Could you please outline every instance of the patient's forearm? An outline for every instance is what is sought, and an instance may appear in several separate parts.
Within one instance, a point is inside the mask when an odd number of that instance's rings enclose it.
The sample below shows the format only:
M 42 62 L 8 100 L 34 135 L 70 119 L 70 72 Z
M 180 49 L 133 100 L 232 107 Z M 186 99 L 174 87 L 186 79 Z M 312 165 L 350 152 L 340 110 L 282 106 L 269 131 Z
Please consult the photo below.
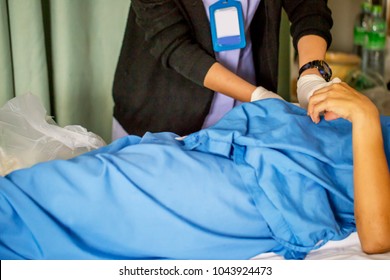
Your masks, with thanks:
M 256 86 L 246 81 L 229 70 L 223 66 L 219 63 L 215 63 L 209 70 L 205 78 L 204 82 L 204 86 L 210 89 L 224 94 L 233 98 L 241 101 L 246 102 L 250 101 L 252 92 L 256 89 Z
M 353 122 L 353 144 L 354 166 L 355 204 L 355 214 L 357 229 L 363 250 L 367 253 L 382 253 L 390 250 L 390 179 L 387 160 L 384 152 L 382 134 L 380 122 L 378 116 L 367 115 L 362 117 L 362 120 Z

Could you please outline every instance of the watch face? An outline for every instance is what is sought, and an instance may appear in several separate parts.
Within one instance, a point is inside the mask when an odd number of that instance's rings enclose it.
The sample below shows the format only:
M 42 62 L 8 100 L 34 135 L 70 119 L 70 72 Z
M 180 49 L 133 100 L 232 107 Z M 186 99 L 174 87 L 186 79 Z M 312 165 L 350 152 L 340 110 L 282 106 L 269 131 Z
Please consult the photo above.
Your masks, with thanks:
M 331 69 L 328 64 L 324 61 L 319 61 L 319 65 L 316 65 L 319 67 L 317 67 L 319 71 L 326 81 L 329 81 L 332 75 L 332 73 Z

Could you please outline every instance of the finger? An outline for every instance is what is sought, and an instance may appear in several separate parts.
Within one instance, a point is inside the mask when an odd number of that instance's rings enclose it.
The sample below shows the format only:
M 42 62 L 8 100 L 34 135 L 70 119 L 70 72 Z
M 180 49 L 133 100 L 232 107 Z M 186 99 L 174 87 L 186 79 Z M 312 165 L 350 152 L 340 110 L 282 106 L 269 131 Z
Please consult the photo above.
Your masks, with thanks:
M 329 111 L 328 109 L 329 107 L 329 100 L 327 99 L 325 99 L 313 105 L 312 110 L 310 116 L 313 122 L 318 123 L 319 123 L 320 119 L 320 115 L 321 113 Z
M 329 112 L 325 112 L 324 117 L 325 120 L 329 121 L 334 120 L 340 118 L 340 116 L 335 113 L 331 111 L 327 111 Z
M 319 120 L 319 114 L 322 112 L 320 111 L 315 111 L 314 108 L 320 103 L 327 99 L 328 95 L 328 93 L 326 92 L 322 92 L 324 93 L 317 94 L 310 97 L 308 107 L 308 114 L 311 118 L 313 122 L 318 122 Z

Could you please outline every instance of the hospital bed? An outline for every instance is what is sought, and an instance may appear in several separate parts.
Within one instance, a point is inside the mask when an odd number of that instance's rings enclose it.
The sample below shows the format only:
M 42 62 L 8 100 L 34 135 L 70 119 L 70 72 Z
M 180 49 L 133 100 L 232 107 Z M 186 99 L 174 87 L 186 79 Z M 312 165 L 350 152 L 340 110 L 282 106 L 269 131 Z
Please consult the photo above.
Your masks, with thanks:
M 355 232 L 343 240 L 335 241 L 330 241 L 322 247 L 309 253 L 304 260 L 390 260 L 390 253 L 378 254 L 365 254 L 361 249 L 360 241 L 356 232 Z M 256 260 L 282 260 L 282 257 L 273 253 L 266 253 L 255 256 L 253 259 Z
M 390 260 L 390 252 L 385 254 L 368 255 L 363 253 L 360 247 L 360 243 L 356 232 L 348 232 L 341 240 L 335 241 L 330 240 L 324 245 L 317 249 L 310 251 L 306 257 L 306 259 L 327 260 L 344 260 L 365 259 L 370 260 L 379 259 Z M 272 260 L 277 259 L 284 259 L 281 256 L 274 253 L 263 253 L 258 255 L 254 255 L 251 259 L 257 260 L 261 260 L 268 259 Z M 98 138 L 92 137 L 91 142 L 83 142 L 84 145 L 90 147 L 83 147 L 87 150 L 90 149 L 94 149 L 105 146 L 103 142 L 97 144 L 96 139 Z M 291 108 L 282 103 L 276 103 L 271 106 L 267 106 L 266 108 L 281 106 L 283 106 L 278 109 L 282 108 L 296 110 L 293 108 Z M 89 135 L 83 130 L 81 130 L 82 139 L 86 140 L 85 135 Z M 194 135 L 193 139 L 197 139 L 202 137 L 201 133 L 200 135 Z M 30 100 L 25 104 L 29 104 L 29 107 L 35 101 Z M 70 137 L 68 131 L 66 133 L 68 141 L 73 142 L 68 139 L 72 138 Z M 220 140 L 225 135 L 218 135 L 217 140 Z M 18 180 L 21 180 L 23 183 L 23 178 L 17 178 L 17 175 L 13 176 Z M 221 149 L 221 153 L 226 153 L 225 149 Z M 55 194 L 55 186 L 53 190 L 49 190 Z M 22 168 L 27 166 L 19 166 L 16 168 Z M 229 133 L 227 136 L 227 138 L 231 138 Z M 43 174 L 41 178 L 46 178 Z M 74 156 L 74 154 L 71 154 L 70 157 Z M 77 159 L 74 163 L 78 163 Z M 100 202 L 104 204 L 104 200 Z M 151 136 L 153 141 L 154 141 L 153 136 Z M 191 143 L 191 138 L 188 143 Z M 35 199 L 32 199 L 34 204 Z M 227 153 L 231 153 L 228 150 Z M 50 160 L 45 158 L 44 160 Z M 42 159 L 37 161 L 43 161 Z M 1 188 L 6 186 L 0 186 Z M 282 102 L 280 101 L 274 101 L 277 102 Z M 73 171 L 69 173 L 70 175 Z M 44 189 L 45 193 L 47 191 Z M 71 198 L 69 201 L 73 200 Z M 213 134 L 215 131 L 212 131 Z M 61 166 L 61 163 L 58 164 Z M 77 164 L 75 167 L 77 168 Z M 24 209 L 20 209 L 21 211 Z M 27 195 L 30 196 L 31 194 Z

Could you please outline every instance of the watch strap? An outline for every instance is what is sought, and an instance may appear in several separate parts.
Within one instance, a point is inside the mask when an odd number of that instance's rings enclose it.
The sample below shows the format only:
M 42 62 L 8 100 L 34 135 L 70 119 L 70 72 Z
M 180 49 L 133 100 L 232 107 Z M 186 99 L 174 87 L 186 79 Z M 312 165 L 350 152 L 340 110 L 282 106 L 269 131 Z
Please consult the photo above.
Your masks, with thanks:
M 332 76 L 332 71 L 328 64 L 323 60 L 314 60 L 305 64 L 299 69 L 299 73 L 298 78 L 299 79 L 301 75 L 305 70 L 310 69 L 317 68 L 323 78 L 328 82 Z

